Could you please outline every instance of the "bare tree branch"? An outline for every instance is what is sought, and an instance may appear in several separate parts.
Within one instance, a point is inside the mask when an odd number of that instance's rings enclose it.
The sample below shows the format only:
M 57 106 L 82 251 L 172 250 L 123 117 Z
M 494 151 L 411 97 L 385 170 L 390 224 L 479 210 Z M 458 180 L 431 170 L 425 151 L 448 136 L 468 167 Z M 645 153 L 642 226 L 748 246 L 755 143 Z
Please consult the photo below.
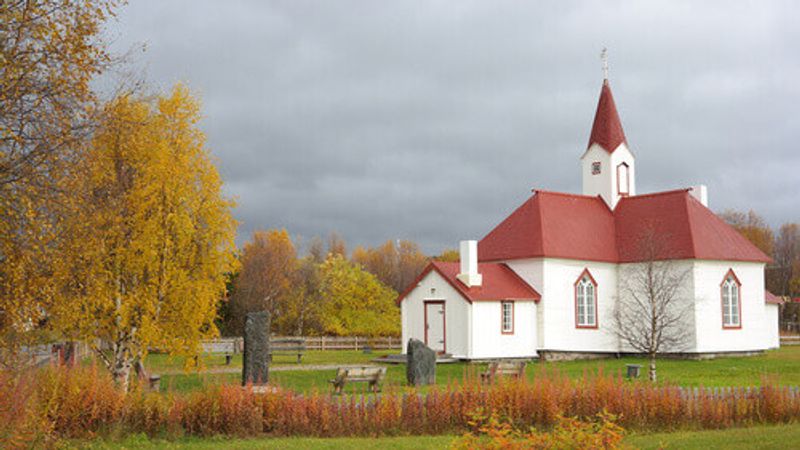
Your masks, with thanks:
M 638 254 L 643 255 L 644 261 L 624 266 L 621 276 L 620 293 L 615 306 L 612 330 L 623 346 L 648 356 L 650 360 L 649 377 L 651 381 L 656 381 L 656 357 L 659 353 L 684 351 L 691 343 L 690 316 L 691 302 L 681 295 L 686 286 L 690 270 L 686 269 L 682 270 L 675 261 L 662 259 L 665 254 L 666 237 L 647 228 L 638 239 Z

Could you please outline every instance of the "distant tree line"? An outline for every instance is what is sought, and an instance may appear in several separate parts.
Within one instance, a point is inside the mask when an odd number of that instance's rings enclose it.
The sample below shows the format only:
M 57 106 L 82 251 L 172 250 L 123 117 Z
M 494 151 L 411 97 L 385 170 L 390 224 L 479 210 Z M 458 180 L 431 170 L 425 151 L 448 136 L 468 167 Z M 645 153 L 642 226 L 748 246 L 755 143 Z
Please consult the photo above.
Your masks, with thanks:
M 776 295 L 796 297 L 800 295 L 800 224 L 792 222 L 784 223 L 775 232 L 762 217 L 752 210 L 746 213 L 732 210 L 726 210 L 719 216 L 738 231 L 752 243 L 773 259 L 772 263 L 768 264 L 766 268 L 766 288 Z
M 430 258 L 423 253 L 417 243 L 407 240 L 389 240 L 375 247 L 357 246 L 349 255 L 344 239 L 332 232 L 326 240 L 316 237 L 308 241 L 303 255 L 298 253 L 299 243 L 294 242 L 287 231 L 282 228 L 255 232 L 252 237 L 243 247 L 239 256 L 241 270 L 231 276 L 229 298 L 220 305 L 221 327 L 225 335 L 242 335 L 246 313 L 265 309 L 272 314 L 272 332 L 281 335 L 351 335 L 374 336 L 396 335 L 400 333 L 399 309 L 395 303 L 396 298 L 422 271 Z M 451 249 L 441 256 L 452 260 L 454 253 Z

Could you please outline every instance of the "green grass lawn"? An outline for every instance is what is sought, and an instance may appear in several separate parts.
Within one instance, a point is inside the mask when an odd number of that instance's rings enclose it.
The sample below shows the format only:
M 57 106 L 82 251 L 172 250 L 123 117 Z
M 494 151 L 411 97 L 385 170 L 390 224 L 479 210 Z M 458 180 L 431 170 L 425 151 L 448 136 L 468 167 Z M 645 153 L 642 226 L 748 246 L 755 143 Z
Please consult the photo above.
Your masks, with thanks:
M 701 361 L 679 360 L 661 360 L 657 363 L 660 382 L 689 386 L 758 386 L 765 377 L 786 385 L 800 385 L 800 346 L 788 346 L 778 350 L 770 351 L 763 355 L 748 357 L 732 357 Z M 541 369 L 556 370 L 569 377 L 578 378 L 587 372 L 593 373 L 602 368 L 607 373 L 615 373 L 624 370 L 626 364 L 642 364 L 646 369 L 646 361 L 638 358 L 535 363 L 528 365 L 527 374 L 532 381 Z M 271 382 L 280 386 L 298 391 L 317 390 L 324 393 L 330 390 L 328 380 L 334 377 L 334 370 L 312 371 L 275 371 L 270 374 Z M 161 378 L 163 388 L 179 391 L 194 390 L 213 383 L 239 383 L 241 374 L 237 373 L 229 374 L 214 374 L 190 372 L 182 374 L 165 375 Z M 304 358 L 304 364 L 365 364 L 381 353 L 368 355 L 354 351 L 309 351 Z M 437 385 L 461 381 L 467 372 L 478 373 L 485 366 L 478 364 L 457 363 L 437 365 Z M 179 370 L 183 364 L 182 360 L 161 355 L 149 355 L 147 361 L 147 368 L 156 373 L 166 370 Z M 404 383 L 405 365 L 388 365 L 385 388 L 401 387 Z M 222 354 L 206 356 L 209 368 L 224 367 Z M 276 366 L 292 364 L 291 357 L 278 357 L 275 362 Z M 362 383 L 349 387 L 349 392 L 363 392 L 365 387 Z M 240 368 L 242 360 L 238 359 L 229 367 Z
M 367 363 L 378 356 L 386 353 L 365 354 L 361 351 L 343 350 L 333 351 L 305 351 L 300 365 L 333 364 L 358 364 Z M 180 371 L 186 369 L 186 358 L 179 356 L 171 356 L 167 354 L 149 354 L 145 361 L 145 365 L 148 370 L 157 373 L 167 371 Z M 201 369 L 242 368 L 242 354 L 234 354 L 230 367 L 226 366 L 224 354 L 204 354 L 201 358 Z M 274 356 L 273 366 L 297 365 L 296 356 L 288 354 L 279 354 Z M 188 368 L 189 373 L 197 370 L 193 368 Z
M 275 371 L 270 373 L 270 383 L 279 386 L 296 391 L 305 392 L 316 390 L 320 392 L 328 392 L 332 389 L 329 381 L 335 377 L 335 369 L 330 370 L 292 371 Z M 186 391 L 198 389 L 210 385 L 224 383 L 239 383 L 241 379 L 241 373 L 189 373 L 187 374 L 175 374 L 162 376 L 162 390 Z M 442 385 L 463 380 L 466 370 L 478 371 L 478 366 L 470 367 L 466 364 L 460 363 L 458 364 L 445 364 L 437 366 L 437 385 Z M 395 388 L 403 388 L 405 384 L 405 365 L 387 365 L 387 376 L 383 386 L 385 391 Z M 368 386 L 364 383 L 346 385 L 345 391 L 351 393 L 365 393 Z M 342 364 L 353 364 L 348 362 Z M 423 393 L 427 389 L 422 389 Z
M 91 441 L 71 442 L 71 446 L 94 449 L 114 449 L 118 448 L 133 449 L 214 449 L 218 448 L 235 449 L 355 449 L 361 450 L 380 449 L 440 449 L 449 447 L 455 436 L 416 436 L 369 438 L 263 438 L 259 439 L 185 438 L 174 441 L 150 439 L 142 435 L 135 435 L 120 441 Z M 631 447 L 645 449 L 699 449 L 706 450 L 719 448 L 732 449 L 777 449 L 794 448 L 800 441 L 800 425 L 778 425 L 720 430 L 686 431 L 667 433 L 632 435 L 626 437 L 624 442 Z

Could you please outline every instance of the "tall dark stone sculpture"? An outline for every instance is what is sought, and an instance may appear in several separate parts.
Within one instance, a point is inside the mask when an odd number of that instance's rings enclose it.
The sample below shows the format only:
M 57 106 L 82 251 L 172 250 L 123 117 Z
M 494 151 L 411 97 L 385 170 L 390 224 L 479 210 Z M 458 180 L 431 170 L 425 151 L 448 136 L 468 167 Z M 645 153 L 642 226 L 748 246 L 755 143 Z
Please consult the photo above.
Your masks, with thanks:
M 436 352 L 429 348 L 421 341 L 412 338 L 408 341 L 407 348 L 407 378 L 408 384 L 414 386 L 435 384 L 436 358 Z
M 245 327 L 244 342 L 242 384 L 262 385 L 268 383 L 269 357 L 269 340 L 270 318 L 268 311 L 247 313 Z

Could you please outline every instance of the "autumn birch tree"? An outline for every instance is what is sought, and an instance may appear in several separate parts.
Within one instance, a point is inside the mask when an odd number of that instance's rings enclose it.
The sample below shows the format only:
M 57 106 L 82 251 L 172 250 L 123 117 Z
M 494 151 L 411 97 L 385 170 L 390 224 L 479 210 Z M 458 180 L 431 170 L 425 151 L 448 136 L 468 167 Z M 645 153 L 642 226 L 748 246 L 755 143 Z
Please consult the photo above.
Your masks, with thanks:
M 55 293 L 50 279 L 55 255 L 52 251 L 59 237 L 58 230 L 63 204 L 58 185 L 76 158 L 76 151 L 91 133 L 94 123 L 95 96 L 90 88 L 90 81 L 112 62 L 102 35 L 102 26 L 113 15 L 117 2 L 101 0 L 78 1 L 9 0 L 0 2 L 0 343 L 5 349 L 23 343 L 46 317 L 44 305 Z
M 57 265 L 56 274 L 62 288 L 60 300 L 48 306 L 53 328 L 67 337 L 84 340 L 94 346 L 95 353 L 107 366 L 119 384 L 127 388 L 132 366 L 154 347 L 185 355 L 197 354 L 200 339 L 215 335 L 216 307 L 225 290 L 226 274 L 233 269 L 235 223 L 231 216 L 232 202 L 221 195 L 221 180 L 204 143 L 204 136 L 198 128 L 199 105 L 180 84 L 168 95 L 147 101 L 123 95 L 106 106 L 102 122 L 91 144 L 82 155 L 80 168 L 63 188 L 71 193 L 73 213 L 63 223 L 65 238 L 61 247 L 62 263 Z M 97 339 L 104 342 L 110 350 L 96 346 Z
M 621 342 L 623 349 L 629 349 L 647 356 L 649 360 L 649 379 L 654 382 L 657 378 L 656 369 L 656 357 L 663 352 L 681 352 L 691 343 L 691 303 L 684 293 L 690 270 L 681 269 L 679 263 L 666 258 L 667 251 L 666 240 L 652 229 L 647 229 L 637 240 L 638 254 L 643 256 L 643 261 L 624 265 L 620 271 L 620 296 L 615 303 L 614 320 L 611 329 Z

